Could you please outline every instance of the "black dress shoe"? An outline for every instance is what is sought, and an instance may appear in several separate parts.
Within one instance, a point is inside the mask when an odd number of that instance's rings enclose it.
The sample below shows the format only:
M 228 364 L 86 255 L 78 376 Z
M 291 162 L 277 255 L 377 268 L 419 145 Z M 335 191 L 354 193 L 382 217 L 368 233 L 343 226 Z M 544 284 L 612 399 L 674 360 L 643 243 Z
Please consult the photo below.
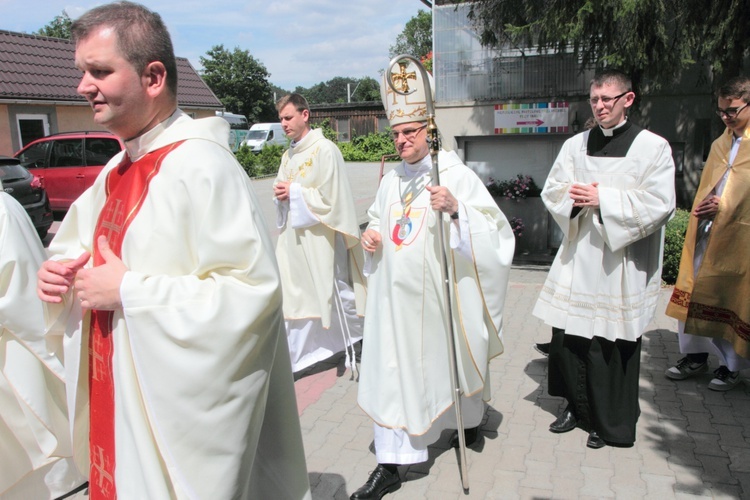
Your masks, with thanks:
M 549 430 L 554 433 L 564 433 L 573 430 L 577 425 L 577 420 L 572 410 L 570 405 L 568 405 L 562 414 L 560 414 L 556 420 L 550 425 Z
M 479 439 L 480 435 L 479 426 L 476 427 L 464 429 L 465 441 L 466 446 L 470 446 L 476 443 Z M 451 435 L 449 443 L 452 448 L 458 448 L 459 446 L 458 431 L 456 430 Z
M 595 449 L 603 448 L 606 444 L 604 440 L 600 437 L 596 431 L 591 431 L 589 434 L 586 445 L 590 448 Z
M 546 357 L 550 356 L 549 355 L 550 343 L 536 343 L 534 347 L 536 351 L 537 351 Z
M 387 470 L 382 464 L 378 464 L 376 468 L 371 474 L 366 483 L 351 495 L 350 500 L 366 500 L 373 499 L 377 500 L 381 499 L 384 494 L 395 491 L 400 488 L 401 482 L 398 472 L 392 473 Z

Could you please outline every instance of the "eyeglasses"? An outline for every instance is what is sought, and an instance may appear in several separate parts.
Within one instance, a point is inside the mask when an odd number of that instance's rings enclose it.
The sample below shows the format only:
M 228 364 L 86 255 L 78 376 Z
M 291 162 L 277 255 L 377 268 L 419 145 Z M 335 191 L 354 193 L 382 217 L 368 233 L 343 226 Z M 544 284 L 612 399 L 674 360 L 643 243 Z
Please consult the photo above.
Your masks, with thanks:
M 617 100 L 625 95 L 631 91 L 626 91 L 614 97 L 603 96 L 601 97 L 589 98 L 589 102 L 591 106 L 596 106 L 600 99 L 605 107 L 613 106 Z
M 744 108 L 748 106 L 748 103 L 746 103 L 742 106 L 733 108 L 720 109 L 722 108 L 717 108 L 715 112 L 721 118 L 725 116 L 728 119 L 732 119 L 736 117 Z
M 403 135 L 406 140 L 411 141 L 415 138 L 418 132 L 427 126 L 426 124 L 416 128 L 410 128 L 399 131 L 392 131 L 392 137 L 394 141 L 398 140 L 399 135 Z

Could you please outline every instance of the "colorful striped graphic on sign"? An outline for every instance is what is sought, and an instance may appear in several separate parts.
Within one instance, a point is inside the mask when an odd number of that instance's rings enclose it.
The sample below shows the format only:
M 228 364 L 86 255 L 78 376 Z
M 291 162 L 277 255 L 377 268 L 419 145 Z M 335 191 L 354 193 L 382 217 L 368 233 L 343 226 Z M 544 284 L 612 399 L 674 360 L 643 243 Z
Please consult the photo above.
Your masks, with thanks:
M 549 133 L 569 133 L 568 118 L 568 112 L 569 102 L 534 103 L 512 103 L 495 105 L 495 134 L 526 134 Z

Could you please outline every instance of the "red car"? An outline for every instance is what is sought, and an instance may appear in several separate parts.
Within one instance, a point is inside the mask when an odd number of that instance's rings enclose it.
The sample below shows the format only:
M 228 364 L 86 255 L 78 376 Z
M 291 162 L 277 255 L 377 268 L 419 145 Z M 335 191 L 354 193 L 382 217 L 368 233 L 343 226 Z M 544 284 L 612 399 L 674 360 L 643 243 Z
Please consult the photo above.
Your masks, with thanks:
M 103 167 L 112 157 L 124 148 L 124 143 L 117 137 L 109 132 L 97 131 L 88 132 L 70 132 L 51 135 L 35 140 L 13 155 L 20 160 L 21 164 L 40 179 L 47 192 L 53 211 L 66 211 L 75 200 L 92 184 Z

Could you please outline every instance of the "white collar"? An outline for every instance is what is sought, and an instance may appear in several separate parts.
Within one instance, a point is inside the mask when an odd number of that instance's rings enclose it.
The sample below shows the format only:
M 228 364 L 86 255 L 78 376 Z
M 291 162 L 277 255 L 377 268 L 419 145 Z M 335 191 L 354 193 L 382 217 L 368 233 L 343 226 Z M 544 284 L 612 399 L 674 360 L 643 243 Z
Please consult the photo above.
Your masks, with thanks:
M 177 110 L 165 120 L 161 122 L 148 131 L 135 138 L 125 142 L 126 150 L 130 161 L 134 162 L 138 160 L 148 152 L 151 145 L 160 134 L 174 122 L 177 118 L 183 114 L 178 108 Z
M 432 158 L 430 154 L 429 154 L 417 162 L 413 163 L 414 164 L 404 161 L 404 167 L 405 177 L 412 178 L 416 177 L 417 175 L 424 174 L 428 172 L 432 169 Z
M 619 128 L 623 127 L 627 122 L 627 118 L 625 118 L 622 122 L 615 126 L 608 129 L 602 128 L 600 125 L 600 128 L 602 132 L 605 137 L 611 137 L 614 135 L 614 131 Z

